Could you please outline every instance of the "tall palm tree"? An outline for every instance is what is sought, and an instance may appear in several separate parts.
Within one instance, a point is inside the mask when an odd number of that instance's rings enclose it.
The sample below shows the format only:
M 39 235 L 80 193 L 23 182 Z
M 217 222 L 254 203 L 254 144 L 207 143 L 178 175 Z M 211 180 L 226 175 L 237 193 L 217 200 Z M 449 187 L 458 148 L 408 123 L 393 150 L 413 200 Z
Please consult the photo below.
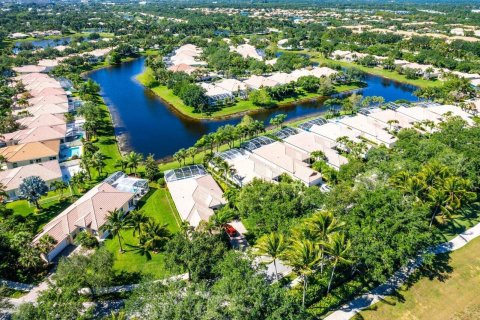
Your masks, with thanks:
M 104 167 L 106 166 L 105 161 L 106 157 L 100 152 L 98 151 L 94 153 L 91 159 L 91 163 L 93 167 L 97 169 L 99 175 L 101 175 Z
M 331 236 L 336 233 L 340 232 L 344 225 L 344 223 L 337 220 L 331 211 L 325 211 L 323 210 L 316 213 L 311 217 L 307 221 L 307 226 L 310 230 L 315 238 L 316 239 L 312 239 L 318 243 L 320 251 L 320 265 L 321 273 L 323 273 L 325 248 L 328 241 Z
M 286 243 L 283 234 L 273 232 L 263 236 L 256 243 L 255 248 L 259 250 L 255 253 L 264 256 L 269 256 L 272 260 L 274 265 L 275 271 L 276 280 L 279 280 L 278 275 L 276 261 L 284 252 L 286 248 Z
M 128 218 L 128 222 L 130 226 L 133 230 L 133 234 L 134 236 L 138 234 L 140 238 L 141 237 L 143 232 L 142 231 L 143 227 L 149 220 L 149 218 L 145 215 L 143 211 L 134 211 L 129 214 Z
M 327 290 L 328 294 L 330 291 L 336 268 L 338 264 L 348 264 L 352 262 L 349 259 L 349 253 L 351 246 L 350 241 L 345 239 L 345 235 L 342 233 L 334 233 L 330 238 L 327 248 L 327 252 L 331 260 L 332 266 L 332 270 Z
M 303 239 L 301 240 L 295 239 L 288 248 L 285 252 L 284 256 L 286 260 L 286 264 L 292 267 L 293 271 L 299 274 L 303 281 L 303 288 L 302 307 L 305 308 L 306 288 L 307 290 L 308 277 L 313 271 L 314 267 L 317 265 L 320 260 L 320 254 L 319 247 L 310 240 Z
M 129 167 L 133 170 L 135 177 L 137 174 L 137 169 L 143 159 L 143 156 L 139 153 L 137 153 L 133 151 L 131 151 L 127 156 L 128 167 Z
M 445 206 L 448 212 L 450 213 L 461 208 L 464 202 L 472 201 L 476 199 L 476 193 L 471 191 L 471 183 L 469 180 L 454 176 L 448 178 L 444 180 L 443 190 L 446 196 L 445 201 Z
M 91 158 L 88 154 L 84 154 L 81 159 L 80 166 L 86 173 L 90 181 L 92 179 L 90 170 L 92 166 L 92 162 Z
M 117 237 L 120 249 L 120 253 L 124 252 L 122 245 L 121 236 L 120 232 L 127 227 L 127 221 L 124 217 L 124 213 L 118 209 L 113 209 L 115 210 L 111 211 L 110 210 L 105 223 L 100 229 L 105 232 L 111 232 L 112 236 Z

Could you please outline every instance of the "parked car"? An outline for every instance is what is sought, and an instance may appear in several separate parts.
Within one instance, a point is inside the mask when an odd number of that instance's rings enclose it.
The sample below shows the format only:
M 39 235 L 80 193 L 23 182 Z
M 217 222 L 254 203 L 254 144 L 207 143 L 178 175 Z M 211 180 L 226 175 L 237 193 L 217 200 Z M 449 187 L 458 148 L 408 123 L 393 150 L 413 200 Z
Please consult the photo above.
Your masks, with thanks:
M 229 224 L 226 224 L 224 228 L 226 233 L 231 237 L 232 237 L 236 236 L 238 232 L 237 231 L 234 227 Z

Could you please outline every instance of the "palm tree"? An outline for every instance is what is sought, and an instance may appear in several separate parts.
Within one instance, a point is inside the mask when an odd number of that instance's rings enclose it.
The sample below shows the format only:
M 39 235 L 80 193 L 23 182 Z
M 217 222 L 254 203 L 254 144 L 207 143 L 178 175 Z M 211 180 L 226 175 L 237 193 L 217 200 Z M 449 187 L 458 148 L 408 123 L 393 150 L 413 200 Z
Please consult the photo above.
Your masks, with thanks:
M 146 256 L 147 260 L 151 260 L 150 250 L 155 252 L 159 250 L 165 241 L 169 239 L 170 233 L 167 228 L 166 224 L 162 225 L 156 222 L 152 219 L 148 219 L 144 226 L 144 233 L 140 237 L 138 246 L 133 246 L 140 255 Z
M 130 170 L 133 170 L 135 177 L 137 174 L 137 169 L 143 159 L 143 156 L 139 153 L 137 153 L 133 151 L 132 151 L 127 155 L 126 159 L 128 163 L 128 167 L 132 169 Z
M 320 253 L 318 245 L 314 244 L 312 241 L 304 239 L 301 240 L 295 239 L 288 248 L 285 252 L 284 256 L 286 259 L 286 264 L 292 267 L 293 270 L 300 275 L 303 281 L 303 290 L 302 307 L 305 308 L 306 288 L 307 290 L 308 277 L 313 271 L 314 268 L 318 263 L 320 259 Z
M 325 154 L 324 152 L 320 150 L 316 150 L 316 151 L 311 152 L 311 156 L 315 159 L 315 161 L 325 160 L 326 158 Z
M 337 220 L 331 211 L 325 211 L 323 210 L 316 213 L 311 217 L 307 221 L 307 226 L 310 230 L 314 237 L 312 240 L 316 241 L 318 243 L 320 251 L 320 263 L 321 273 L 323 273 L 323 269 L 324 265 L 323 260 L 324 259 L 325 247 L 328 242 L 329 238 L 334 234 L 340 232 L 344 225 L 344 223 Z
M 128 165 L 128 160 L 125 158 L 119 158 L 121 159 L 117 159 L 115 163 L 115 167 L 120 167 L 121 169 L 121 171 L 125 171 Z
M 268 263 L 273 262 L 274 264 L 276 280 L 279 280 L 278 275 L 276 263 L 276 260 L 282 255 L 286 248 L 286 243 L 282 234 L 274 232 L 263 236 L 256 242 L 258 243 L 254 246 L 259 250 L 256 253 L 263 256 L 268 256 L 273 260 Z
M 445 178 L 444 184 L 442 188 L 446 195 L 445 200 L 445 207 L 448 213 L 450 213 L 461 208 L 463 203 L 467 201 L 472 201 L 476 199 L 476 193 L 469 191 L 471 188 L 471 181 L 455 176 L 453 177 Z
M 192 164 L 196 163 L 195 162 L 195 157 L 198 151 L 196 147 L 189 147 L 186 151 L 186 155 L 192 159 Z
M 117 209 L 112 210 L 114 211 L 109 211 L 106 220 L 105 224 L 100 228 L 102 231 L 111 233 L 113 237 L 117 237 L 120 249 L 120 253 L 124 252 L 122 245 L 121 236 L 120 231 L 126 228 L 128 220 L 124 219 L 124 212 Z
M 145 215 L 143 211 L 135 211 L 131 213 L 130 213 L 128 218 L 128 222 L 129 224 L 133 230 L 133 233 L 134 237 L 137 233 L 141 238 L 142 234 L 142 228 L 149 220 L 149 218 Z
M 234 173 L 234 166 L 230 164 L 226 161 L 222 161 L 224 160 L 220 161 L 219 166 L 220 171 L 223 172 L 225 179 L 227 180 L 230 175 Z
M 46 234 L 40 238 L 39 241 L 36 246 L 39 250 L 42 255 L 46 258 L 46 257 L 48 254 L 54 247 L 57 242 L 53 237 L 47 234 Z
M 92 166 L 96 168 L 100 176 L 102 173 L 102 171 L 105 166 L 105 161 L 106 157 L 100 152 L 98 151 L 94 153 L 91 159 L 91 162 Z
M 92 179 L 90 169 L 92 165 L 92 161 L 90 156 L 88 154 L 84 154 L 81 159 L 80 166 L 86 173 L 90 181 Z
M 348 258 L 351 245 L 350 241 L 345 239 L 345 235 L 342 233 L 334 233 L 330 238 L 327 249 L 328 254 L 331 259 L 332 265 L 332 271 L 329 282 L 327 290 L 327 295 L 330 291 L 336 267 L 339 263 L 344 264 L 348 264 L 352 262 Z

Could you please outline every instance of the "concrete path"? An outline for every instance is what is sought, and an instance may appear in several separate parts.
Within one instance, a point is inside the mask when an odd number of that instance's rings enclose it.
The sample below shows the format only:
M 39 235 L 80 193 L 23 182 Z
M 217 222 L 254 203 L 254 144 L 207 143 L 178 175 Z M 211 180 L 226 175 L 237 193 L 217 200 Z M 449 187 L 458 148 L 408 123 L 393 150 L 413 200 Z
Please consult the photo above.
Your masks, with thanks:
M 329 315 L 323 319 L 326 320 L 346 320 L 350 319 L 363 309 L 364 309 L 382 300 L 387 296 L 392 294 L 405 283 L 405 282 L 414 271 L 421 266 L 422 262 L 421 257 L 417 257 L 409 262 L 406 266 L 400 269 L 385 283 L 379 286 L 367 293 L 354 299 Z M 427 252 L 438 254 L 446 253 L 460 249 L 472 240 L 480 236 L 480 223 L 462 233 L 450 241 L 437 245 L 427 250 Z

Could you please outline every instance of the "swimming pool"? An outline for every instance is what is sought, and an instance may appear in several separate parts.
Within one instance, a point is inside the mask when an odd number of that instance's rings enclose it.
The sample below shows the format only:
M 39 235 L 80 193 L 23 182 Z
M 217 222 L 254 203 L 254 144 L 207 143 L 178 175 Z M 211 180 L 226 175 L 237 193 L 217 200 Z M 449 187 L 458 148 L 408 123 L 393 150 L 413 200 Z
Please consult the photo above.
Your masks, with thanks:
M 80 157 L 82 153 L 82 147 L 78 146 L 73 146 L 75 147 L 66 147 L 61 149 L 60 152 L 60 161 L 65 161 L 75 156 L 78 157 Z

